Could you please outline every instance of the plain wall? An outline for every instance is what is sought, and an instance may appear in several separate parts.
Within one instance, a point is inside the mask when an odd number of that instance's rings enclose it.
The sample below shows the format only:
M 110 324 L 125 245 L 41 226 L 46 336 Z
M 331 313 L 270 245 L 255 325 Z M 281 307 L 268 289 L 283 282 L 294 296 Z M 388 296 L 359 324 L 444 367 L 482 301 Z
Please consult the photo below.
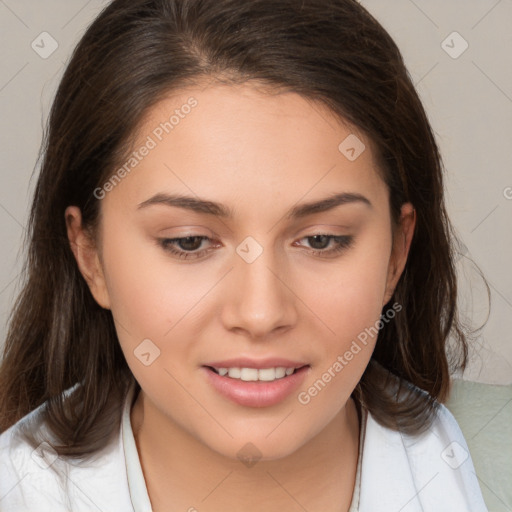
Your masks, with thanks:
M 471 363 L 463 378 L 482 382 L 506 384 L 512 382 L 512 272 L 512 155 L 510 139 L 512 132 L 512 0 L 363 0 L 362 4 L 382 23 L 398 44 L 427 111 L 438 140 L 446 169 L 446 189 L 449 214 L 465 246 L 458 262 L 461 280 L 462 311 L 478 325 L 487 317 L 486 294 L 471 259 L 482 269 L 490 285 L 492 306 L 489 318 L 472 350 Z M 1 60 L 0 89 L 1 124 L 0 229 L 2 240 L 0 248 L 0 346 L 5 340 L 7 319 L 16 295 L 23 254 L 21 247 L 35 180 L 32 176 L 50 104 L 68 58 L 86 27 L 107 2 L 98 0 L 1 0 L 0 5 Z M 52 49 L 52 37 L 59 46 L 50 56 L 44 55 Z

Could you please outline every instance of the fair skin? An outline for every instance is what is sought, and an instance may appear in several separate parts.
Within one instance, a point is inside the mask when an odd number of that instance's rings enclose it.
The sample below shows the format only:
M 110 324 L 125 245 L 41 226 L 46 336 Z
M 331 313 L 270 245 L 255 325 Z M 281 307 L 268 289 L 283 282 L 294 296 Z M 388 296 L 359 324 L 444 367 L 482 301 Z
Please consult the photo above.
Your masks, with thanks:
M 180 511 L 340 511 L 348 511 L 355 483 L 360 425 L 351 394 L 368 363 L 376 341 L 373 337 L 306 405 L 298 400 L 348 349 L 360 333 L 377 322 L 405 266 L 415 224 L 413 206 L 404 204 L 399 227 L 393 236 L 388 191 L 375 164 L 371 141 L 353 128 L 336 120 L 325 107 L 292 93 L 270 95 L 248 84 L 237 86 L 218 85 L 177 91 L 151 109 L 138 129 L 137 149 L 151 136 L 158 142 L 134 169 L 102 199 L 100 233 L 93 245 L 82 228 L 79 208 L 71 206 L 65 211 L 69 239 L 80 269 L 99 305 L 112 311 L 120 343 L 130 369 L 142 388 L 131 411 L 131 421 L 153 510 Z M 265 406 L 239 405 L 216 390 L 209 381 L 207 363 L 242 356 L 256 361 L 275 356 L 305 363 L 304 377 L 298 388 L 275 404 Z M 139 209 L 138 205 L 157 194 L 182 194 L 221 203 L 234 212 L 231 219 L 159 203 Z M 367 199 L 349 201 L 334 208 L 295 218 L 285 217 L 291 208 L 340 193 L 358 194 Z M 152 131 L 193 95 L 198 105 L 159 141 Z M 176 251 L 204 254 L 181 259 L 159 245 L 157 240 L 195 236 L 209 237 L 202 242 L 174 244 Z M 353 162 L 340 152 L 338 145 L 350 134 L 355 134 L 367 147 Z M 145 366 L 133 352 L 147 338 L 161 351 L 152 364 Z M 236 249 L 249 236 L 263 251 L 250 263 Z M 354 238 L 341 252 L 326 254 L 336 246 L 335 239 L 310 238 L 321 234 Z M 259 459 L 252 465 L 243 464 L 237 453 L 252 454 L 247 443 L 256 448 Z

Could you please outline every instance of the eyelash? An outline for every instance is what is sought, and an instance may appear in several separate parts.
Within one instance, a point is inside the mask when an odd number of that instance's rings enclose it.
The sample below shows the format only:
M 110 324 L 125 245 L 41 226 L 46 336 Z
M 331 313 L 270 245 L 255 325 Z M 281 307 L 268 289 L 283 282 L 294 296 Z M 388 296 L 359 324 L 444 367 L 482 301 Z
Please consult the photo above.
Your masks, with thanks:
M 183 240 L 192 239 L 210 240 L 209 237 L 203 236 L 196 235 L 192 236 L 169 239 L 159 239 L 159 242 L 165 251 L 169 252 L 181 259 L 198 259 L 211 250 L 212 249 L 205 249 L 195 252 L 179 250 L 175 248 L 176 244 Z M 340 236 L 318 233 L 320 234 L 311 235 L 301 238 L 300 240 L 317 237 L 327 237 L 329 241 L 334 240 L 335 244 L 335 247 L 328 250 L 311 250 L 312 254 L 322 257 L 328 257 L 342 252 L 352 246 L 354 240 L 354 236 Z

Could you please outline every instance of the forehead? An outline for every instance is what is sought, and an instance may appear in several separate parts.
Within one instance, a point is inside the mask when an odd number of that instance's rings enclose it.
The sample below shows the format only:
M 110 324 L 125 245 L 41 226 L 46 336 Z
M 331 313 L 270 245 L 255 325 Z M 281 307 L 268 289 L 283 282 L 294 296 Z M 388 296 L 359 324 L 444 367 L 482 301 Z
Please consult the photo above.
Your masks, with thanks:
M 293 92 L 273 89 L 269 86 L 250 81 L 242 84 L 222 84 L 211 82 L 198 86 L 179 89 L 170 93 L 146 112 L 138 128 L 139 141 L 149 134 L 153 134 L 159 142 L 169 134 L 182 134 L 183 138 L 188 134 L 187 125 L 192 125 L 195 136 L 203 138 L 203 143 L 207 142 L 205 135 L 209 134 L 209 139 L 216 143 L 224 136 L 229 137 L 229 141 L 238 142 L 245 142 L 245 149 L 250 149 L 250 141 L 245 138 L 247 132 L 258 136 L 258 141 L 266 140 L 265 150 L 269 150 L 279 145 L 295 145 L 295 151 L 302 152 L 297 140 L 309 141 L 303 152 L 311 153 L 311 149 L 321 143 L 325 145 L 333 142 L 336 150 L 339 138 L 343 133 L 356 135 L 361 139 L 367 139 L 359 130 L 335 114 L 324 104 Z M 233 153 L 236 149 L 234 143 L 230 149 Z
M 295 202 L 304 197 L 311 200 L 330 191 L 356 193 L 367 191 L 371 194 L 382 192 L 382 182 L 376 165 L 371 141 L 360 131 L 339 119 L 324 105 L 291 92 L 278 92 L 245 83 L 240 85 L 203 85 L 176 90 L 154 105 L 146 114 L 139 126 L 133 150 L 139 153 L 128 178 L 116 190 L 132 188 L 132 195 L 144 201 L 151 194 L 162 192 L 177 192 L 209 198 L 229 204 L 235 195 L 239 203 L 251 201 L 263 206 L 263 197 L 277 205 L 281 202 Z M 142 148 L 146 148 L 142 159 L 140 153 Z

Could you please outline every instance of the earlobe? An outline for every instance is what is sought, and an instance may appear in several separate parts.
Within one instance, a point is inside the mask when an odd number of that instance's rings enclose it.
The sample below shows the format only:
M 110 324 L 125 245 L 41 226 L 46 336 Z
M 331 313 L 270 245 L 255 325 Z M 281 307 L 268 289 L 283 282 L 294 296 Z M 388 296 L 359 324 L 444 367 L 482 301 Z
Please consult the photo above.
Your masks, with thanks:
M 92 295 L 98 304 L 105 309 L 110 309 L 110 302 L 103 271 L 97 249 L 91 237 L 82 225 L 82 219 L 80 209 L 75 206 L 69 206 L 65 212 L 65 219 L 67 230 L 68 239 L 80 272 L 88 285 Z
M 405 268 L 414 233 L 416 221 L 416 211 L 411 203 L 406 203 L 402 205 L 400 218 L 394 238 L 393 243 L 393 247 L 391 257 L 389 262 L 386 288 L 386 292 L 384 298 L 383 305 L 387 303 L 391 298 L 398 282 Z

